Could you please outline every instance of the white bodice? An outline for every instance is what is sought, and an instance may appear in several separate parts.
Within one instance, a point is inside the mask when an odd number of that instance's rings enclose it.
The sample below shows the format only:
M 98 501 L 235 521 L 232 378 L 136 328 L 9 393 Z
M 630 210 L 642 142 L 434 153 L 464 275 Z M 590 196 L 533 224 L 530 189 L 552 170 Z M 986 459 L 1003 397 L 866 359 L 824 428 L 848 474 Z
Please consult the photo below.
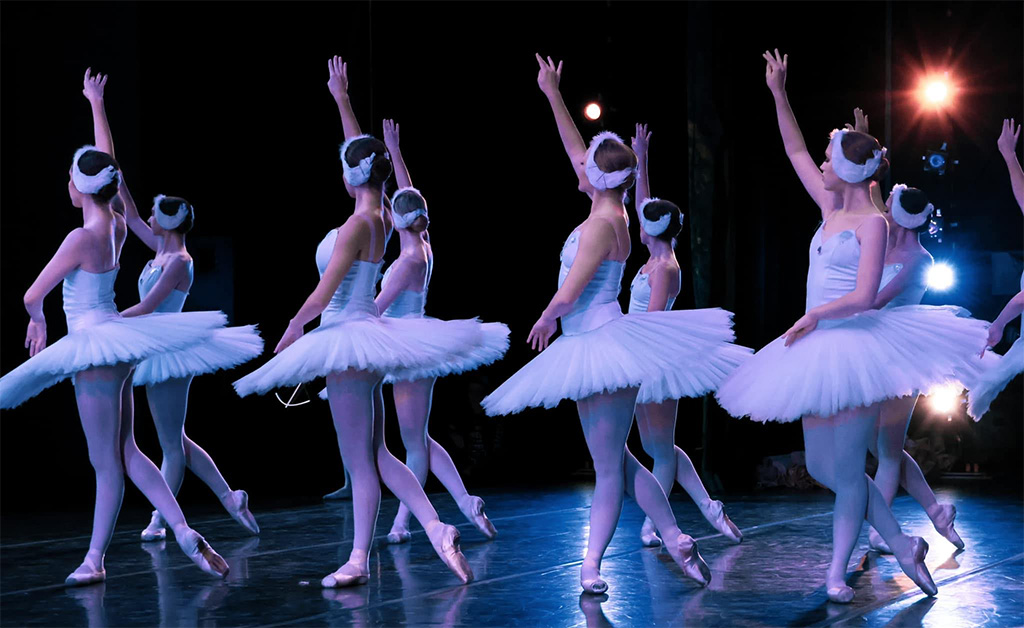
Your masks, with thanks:
M 374 302 L 376 284 L 379 278 L 382 261 L 374 262 L 355 260 L 339 285 L 327 307 L 321 315 L 321 323 L 325 324 L 339 319 L 378 316 L 377 308 Z M 322 277 L 332 256 L 337 236 L 337 228 L 327 234 L 317 247 L 316 260 L 318 271 Z
M 631 283 L 630 288 L 630 299 L 628 313 L 648 312 L 651 296 L 651 288 L 649 284 L 649 279 L 650 275 L 643 273 L 641 268 Z M 676 297 L 670 297 L 667 302 L 665 308 L 666 311 L 671 310 Z
M 569 313 L 561 317 L 562 330 L 565 335 L 579 334 L 596 328 L 622 315 L 621 308 L 617 300 L 621 285 L 625 262 L 605 260 L 599 266 L 595 274 L 586 286 Z M 564 244 L 560 256 L 561 263 L 558 281 L 559 289 L 567 277 L 578 251 L 579 241 L 579 230 L 577 227 L 570 235 Z
M 428 256 L 424 282 L 420 290 L 407 289 L 400 292 L 390 306 L 383 312 L 381 316 L 392 318 L 415 317 L 423 317 L 425 313 L 425 304 L 429 283 L 432 275 L 433 263 L 433 258 L 432 254 Z M 391 272 L 398 260 L 396 259 L 385 271 L 381 284 L 382 290 L 387 283 Z
M 157 283 L 162 273 L 163 267 L 153 264 L 154 260 L 149 260 L 141 273 L 138 282 L 138 290 L 140 300 L 144 299 Z M 156 308 L 154 312 L 181 312 L 189 292 L 174 288 L 168 295 Z M 190 287 L 193 280 L 193 262 L 189 260 L 187 266 L 188 278 Z
M 114 301 L 114 284 L 119 268 L 119 266 L 102 273 L 91 273 L 80 268 L 72 271 L 64 279 L 62 288 L 63 304 L 69 333 L 73 332 L 110 319 L 121 318 Z

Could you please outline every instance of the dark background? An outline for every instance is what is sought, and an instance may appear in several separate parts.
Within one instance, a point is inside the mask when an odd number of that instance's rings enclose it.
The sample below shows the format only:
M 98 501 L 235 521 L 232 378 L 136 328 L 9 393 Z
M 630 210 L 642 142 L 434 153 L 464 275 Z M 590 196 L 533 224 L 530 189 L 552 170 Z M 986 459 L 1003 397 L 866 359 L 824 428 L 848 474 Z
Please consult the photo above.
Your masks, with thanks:
M 958 286 L 944 294 L 929 293 L 925 303 L 957 303 L 990 321 L 1015 291 L 1021 268 L 1022 220 L 996 147 L 1002 117 L 1024 118 L 1022 3 L 3 3 L 0 59 L 0 370 L 6 373 L 28 356 L 23 346 L 26 317 L 20 298 L 69 230 L 81 224 L 65 193 L 69 160 L 77 146 L 93 142 L 88 103 L 81 95 L 81 77 L 87 65 L 110 75 L 106 96 L 117 156 L 144 216 L 155 193 L 186 196 L 196 207 L 196 226 L 187 240 L 197 266 L 194 286 L 186 309 L 224 309 L 235 324 L 260 323 L 268 355 L 231 372 L 197 378 L 192 387 L 187 433 L 214 457 L 232 487 L 249 490 L 256 510 L 269 501 L 305 502 L 337 487 L 343 481 L 338 450 L 327 404 L 314 398 L 320 381 L 299 394 L 314 397 L 311 404 L 285 410 L 272 396 L 238 399 L 229 383 L 269 357 L 288 320 L 315 285 L 314 247 L 329 229 L 339 225 L 354 205 L 345 193 L 336 151 L 343 138 L 337 110 L 326 88 L 326 59 L 340 53 L 349 63 L 353 103 L 364 131 L 380 134 L 382 118 L 394 116 L 402 126 L 403 151 L 417 185 L 429 198 L 436 263 L 427 312 L 441 318 L 476 316 L 506 322 L 512 329 L 512 348 L 500 363 L 460 377 L 441 379 L 435 392 L 431 434 L 450 450 L 470 489 L 572 480 L 589 462 L 574 405 L 488 419 L 477 402 L 531 357 L 525 335 L 555 290 L 559 245 L 588 212 L 537 86 L 535 51 L 564 60 L 563 93 L 586 139 L 605 127 L 628 139 L 635 122 L 648 121 L 652 128 L 651 187 L 658 196 L 678 201 L 687 215 L 677 252 L 684 268 L 690 268 L 692 242 L 709 254 L 696 281 L 686 272 L 677 308 L 712 305 L 734 310 L 740 343 L 759 348 L 787 328 L 803 311 L 807 244 L 820 217 L 785 160 L 760 53 L 776 45 L 790 55 L 789 95 L 812 152 L 824 153 L 828 130 L 852 120 L 852 108 L 860 105 L 889 147 L 894 179 L 924 188 L 948 216 L 944 243 L 925 243 L 958 269 Z M 55 386 L 0 419 L 0 488 L 4 513 L 87 508 L 93 497 L 93 478 L 70 384 Z M 799 424 L 769 425 L 729 419 L 712 401 L 684 400 L 679 404 L 678 441 L 728 492 L 754 487 L 756 466 L 765 457 L 803 449 Z M 1019 377 L 979 426 L 968 425 L 961 412 L 949 422 L 920 408 L 911 432 L 946 444 L 960 463 L 976 461 L 999 478 L 1020 481 L 1021 387 Z M 924 68 L 949 69 L 959 86 L 953 115 L 921 114 L 912 92 Z M 152 253 L 130 234 L 121 258 L 117 305 L 137 303 L 136 276 Z M 921 155 L 947 141 L 957 166 L 941 179 L 921 171 Z M 136 388 L 139 446 L 160 463 L 144 392 Z M 45 305 L 51 342 L 66 332 L 58 290 Z M 892 69 L 893 106 L 890 138 L 883 138 L 886 66 Z M 181 495 L 185 505 L 214 498 L 189 476 Z M 711 209 L 700 217 L 703 237 L 693 234 L 689 204 L 698 195 Z M 606 113 L 599 124 L 578 115 L 588 100 L 599 99 Z M 647 253 L 636 239 L 625 277 L 631 278 Z M 891 64 L 886 63 L 886 12 L 892 24 Z M 401 449 L 396 426 L 389 425 L 389 442 L 397 454 Z M 126 492 L 126 504 L 143 503 L 138 491 Z

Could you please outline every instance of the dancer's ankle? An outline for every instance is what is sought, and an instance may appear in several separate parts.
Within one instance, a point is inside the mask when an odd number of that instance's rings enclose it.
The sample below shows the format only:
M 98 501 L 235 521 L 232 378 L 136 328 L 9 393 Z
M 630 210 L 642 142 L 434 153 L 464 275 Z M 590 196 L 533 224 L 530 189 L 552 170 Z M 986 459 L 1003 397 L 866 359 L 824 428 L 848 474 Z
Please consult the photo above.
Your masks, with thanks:
M 366 572 L 368 571 L 368 551 L 354 548 L 350 552 L 348 563 L 358 567 L 361 571 Z
M 98 549 L 94 549 L 90 548 L 85 556 L 85 560 L 91 563 L 98 572 L 104 570 L 104 552 Z

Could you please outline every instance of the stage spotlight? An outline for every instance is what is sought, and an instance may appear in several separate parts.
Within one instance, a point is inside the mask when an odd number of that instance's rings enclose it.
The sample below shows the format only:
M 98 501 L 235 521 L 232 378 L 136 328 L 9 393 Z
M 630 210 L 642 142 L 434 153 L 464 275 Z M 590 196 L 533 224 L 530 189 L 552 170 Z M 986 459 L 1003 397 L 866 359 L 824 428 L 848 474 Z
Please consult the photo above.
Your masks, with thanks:
M 591 102 L 586 105 L 584 109 L 584 114 L 587 119 L 592 121 L 596 121 L 600 118 L 602 114 L 602 110 L 600 105 L 595 102 Z
M 955 276 L 953 268 L 949 265 L 945 263 L 939 262 L 931 265 L 927 272 L 926 278 L 926 282 L 929 289 L 939 291 L 944 291 L 949 289 L 955 284 Z
M 953 414 L 960 405 L 961 387 L 953 384 L 944 384 L 933 387 L 929 390 L 927 395 L 930 407 L 934 412 L 948 416 Z
M 942 81 L 933 81 L 926 86 L 925 91 L 925 96 L 927 100 L 933 104 L 938 105 L 944 103 L 947 99 L 949 90 L 947 84 Z
M 923 104 L 937 109 L 950 105 L 954 89 L 951 83 L 947 72 L 940 76 L 931 76 L 923 78 L 919 87 L 919 97 Z

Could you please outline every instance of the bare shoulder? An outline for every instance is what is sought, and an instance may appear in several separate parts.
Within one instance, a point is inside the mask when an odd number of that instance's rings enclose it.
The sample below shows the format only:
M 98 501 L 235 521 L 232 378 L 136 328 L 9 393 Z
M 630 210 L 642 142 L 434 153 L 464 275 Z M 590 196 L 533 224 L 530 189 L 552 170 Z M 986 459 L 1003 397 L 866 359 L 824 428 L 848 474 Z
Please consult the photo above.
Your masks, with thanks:
M 877 236 L 879 235 L 886 236 L 888 232 L 888 226 L 884 217 L 880 214 L 873 214 L 864 218 L 857 227 L 855 231 L 859 239 L 863 239 L 866 236 Z

